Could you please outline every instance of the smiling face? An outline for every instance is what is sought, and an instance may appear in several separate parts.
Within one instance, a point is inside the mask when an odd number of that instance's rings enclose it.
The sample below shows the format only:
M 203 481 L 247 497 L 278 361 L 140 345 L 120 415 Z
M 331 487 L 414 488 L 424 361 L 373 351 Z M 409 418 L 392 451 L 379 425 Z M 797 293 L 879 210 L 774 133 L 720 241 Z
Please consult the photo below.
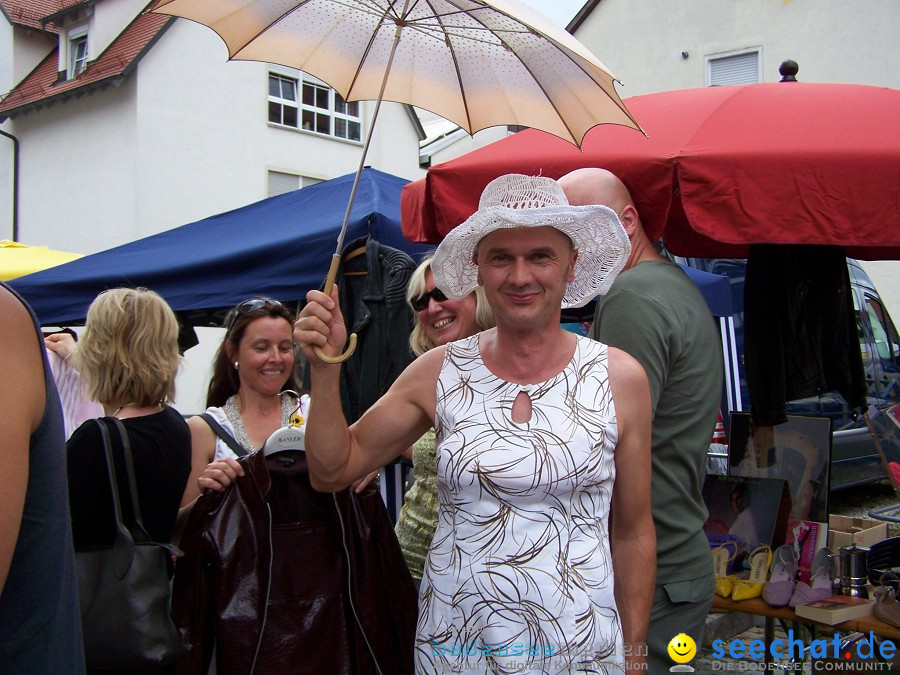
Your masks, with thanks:
M 450 300 L 437 301 L 433 297 L 429 299 L 428 306 L 417 313 L 417 319 L 422 325 L 428 338 L 437 346 L 472 335 L 480 330 L 475 318 L 476 310 L 476 298 L 474 292 L 464 299 L 456 301 Z M 429 293 L 436 287 L 432 272 L 428 270 L 425 276 L 425 292 Z
M 693 639 L 687 634 L 680 633 L 669 642 L 667 650 L 670 657 L 675 663 L 684 664 L 693 659 L 696 654 L 696 645 Z
M 578 255 L 567 236 L 553 227 L 497 229 L 483 238 L 477 247 L 478 281 L 483 287 L 499 321 L 501 317 L 516 324 L 529 324 L 539 328 L 554 320 L 557 324 L 567 285 L 574 277 L 574 266 Z
M 230 360 L 238 363 L 238 375 L 242 389 L 247 388 L 252 389 L 264 395 L 276 395 L 283 389 L 291 374 L 294 362 L 292 342 L 292 327 L 289 321 L 281 317 L 263 316 L 251 322 L 246 329 L 236 352 L 229 355 Z

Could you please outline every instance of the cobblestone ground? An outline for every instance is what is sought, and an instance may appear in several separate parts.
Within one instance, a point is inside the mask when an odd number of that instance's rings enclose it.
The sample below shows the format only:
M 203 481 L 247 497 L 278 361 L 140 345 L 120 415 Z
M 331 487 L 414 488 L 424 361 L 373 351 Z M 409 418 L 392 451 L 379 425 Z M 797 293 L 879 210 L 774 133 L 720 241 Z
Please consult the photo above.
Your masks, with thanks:
M 840 664 L 818 663 L 813 665 L 808 658 L 802 663 L 795 663 L 789 660 L 775 660 L 765 671 L 765 664 L 760 660 L 749 659 L 713 658 L 711 648 L 707 645 L 699 650 L 698 655 L 690 664 L 696 673 L 771 672 L 779 673 L 788 672 L 809 674 L 823 672 L 888 672 L 888 664 L 858 664 L 856 670 L 849 670 L 851 664 L 845 663 Z M 866 517 L 870 510 L 882 509 L 898 504 L 898 498 L 889 482 L 885 480 L 874 484 L 844 490 L 831 494 L 830 513 L 856 517 Z M 762 625 L 756 625 L 733 637 L 747 644 L 753 640 L 764 641 L 764 629 Z M 900 534 L 900 523 L 888 523 L 889 536 Z M 786 639 L 785 631 L 776 623 L 776 638 Z M 888 514 L 900 518 L 900 505 L 897 511 L 890 510 Z M 900 665 L 895 665 L 893 671 L 900 670 Z M 819 634 L 820 638 L 831 637 Z

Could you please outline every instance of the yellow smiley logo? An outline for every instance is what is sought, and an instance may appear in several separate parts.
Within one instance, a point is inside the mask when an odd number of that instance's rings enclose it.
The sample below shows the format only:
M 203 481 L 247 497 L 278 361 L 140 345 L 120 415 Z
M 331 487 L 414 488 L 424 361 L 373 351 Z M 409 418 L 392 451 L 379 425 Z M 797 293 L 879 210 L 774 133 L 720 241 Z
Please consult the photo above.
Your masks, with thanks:
M 696 654 L 696 645 L 693 639 L 687 634 L 680 633 L 669 642 L 667 650 L 669 656 L 675 663 L 684 664 L 692 660 Z

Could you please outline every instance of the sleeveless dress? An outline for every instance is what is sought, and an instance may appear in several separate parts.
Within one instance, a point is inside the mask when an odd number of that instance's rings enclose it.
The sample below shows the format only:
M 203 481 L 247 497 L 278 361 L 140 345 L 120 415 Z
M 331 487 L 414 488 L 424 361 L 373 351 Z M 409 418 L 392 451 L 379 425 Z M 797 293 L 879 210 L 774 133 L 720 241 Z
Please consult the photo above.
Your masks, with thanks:
M 477 335 L 449 344 L 437 385 L 436 429 L 439 512 L 437 528 L 425 566 L 421 590 L 416 649 L 416 672 L 515 673 L 623 672 L 624 664 L 622 634 L 616 606 L 608 530 L 611 493 L 615 477 L 614 452 L 618 434 L 607 368 L 607 346 L 578 336 L 574 356 L 561 373 L 542 383 L 522 386 L 499 379 L 483 365 Z M 521 390 L 532 399 L 532 418 L 522 425 L 511 421 L 512 404 Z

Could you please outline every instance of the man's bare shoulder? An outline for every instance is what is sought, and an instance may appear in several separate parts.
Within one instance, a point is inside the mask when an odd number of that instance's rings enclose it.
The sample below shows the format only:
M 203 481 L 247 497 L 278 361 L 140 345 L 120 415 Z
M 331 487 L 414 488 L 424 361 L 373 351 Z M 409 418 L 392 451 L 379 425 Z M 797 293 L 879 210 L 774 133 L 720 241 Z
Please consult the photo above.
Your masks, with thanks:
M 439 377 L 446 351 L 445 345 L 431 349 L 415 359 L 403 372 L 398 380 L 403 380 L 405 385 L 413 388 L 426 387 L 433 391 Z
M 608 346 L 610 378 L 613 384 L 618 384 L 622 386 L 642 385 L 647 387 L 647 379 L 645 371 L 639 362 L 629 354 L 623 350 L 615 347 Z
M 0 334 L 0 368 L 9 381 L 16 385 L 6 388 L 6 396 L 0 396 L 5 413 L 31 422 L 31 432 L 35 429 L 44 411 L 44 374 L 41 350 L 30 314 L 25 306 L 7 289 L 0 287 L 0 325 L 4 326 Z

